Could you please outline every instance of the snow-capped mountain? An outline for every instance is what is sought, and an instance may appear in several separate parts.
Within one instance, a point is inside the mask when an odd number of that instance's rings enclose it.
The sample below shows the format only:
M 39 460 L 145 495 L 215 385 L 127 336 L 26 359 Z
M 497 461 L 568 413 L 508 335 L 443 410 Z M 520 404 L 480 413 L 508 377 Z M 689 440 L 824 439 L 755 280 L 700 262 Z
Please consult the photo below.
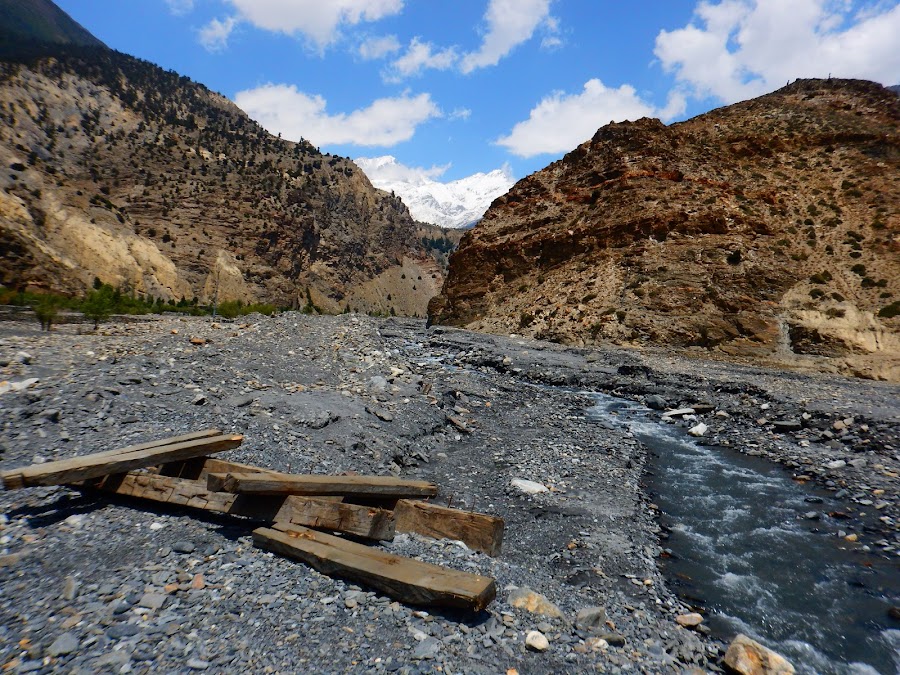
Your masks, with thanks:
M 416 220 L 451 228 L 464 228 L 478 221 L 494 199 L 508 191 L 515 181 L 507 167 L 486 173 L 478 173 L 452 182 L 441 182 L 435 179 L 445 171 L 447 167 L 437 167 L 430 169 L 411 168 L 399 163 L 392 155 L 373 158 L 359 158 L 354 160 L 376 187 L 399 195 Z

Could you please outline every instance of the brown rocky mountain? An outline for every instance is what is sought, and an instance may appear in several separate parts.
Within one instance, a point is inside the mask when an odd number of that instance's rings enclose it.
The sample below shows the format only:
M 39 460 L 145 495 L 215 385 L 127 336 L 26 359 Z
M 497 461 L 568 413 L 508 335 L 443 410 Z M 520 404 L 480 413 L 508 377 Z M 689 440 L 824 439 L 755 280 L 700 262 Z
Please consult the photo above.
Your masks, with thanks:
M 878 84 L 850 80 L 801 80 L 766 96 L 729 106 L 668 127 L 653 118 L 605 126 L 590 140 L 546 168 L 520 181 L 493 205 L 452 257 L 447 282 L 428 308 L 433 321 L 489 331 L 522 333 L 578 345 L 610 340 L 621 344 L 700 348 L 726 355 L 836 367 L 870 376 L 900 379 L 900 98 Z
M 323 154 L 306 141 L 294 143 L 270 135 L 224 97 L 173 72 L 105 48 L 40 45 L 33 41 L 0 49 L 6 59 L 0 63 L 0 229 L 0 283 L 80 294 L 96 278 L 155 297 L 209 300 L 218 288 L 218 298 L 270 302 L 280 305 L 305 305 L 308 298 L 325 311 L 352 310 L 424 314 L 427 300 L 439 290 L 443 277 L 440 261 L 450 245 L 441 229 L 414 222 L 400 199 L 376 189 L 349 159 Z

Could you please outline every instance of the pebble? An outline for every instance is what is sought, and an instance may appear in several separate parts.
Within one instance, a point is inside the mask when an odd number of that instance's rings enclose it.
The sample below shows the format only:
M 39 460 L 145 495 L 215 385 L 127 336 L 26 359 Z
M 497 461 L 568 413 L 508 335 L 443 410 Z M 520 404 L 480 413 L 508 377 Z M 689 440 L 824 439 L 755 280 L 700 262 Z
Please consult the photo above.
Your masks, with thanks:
M 549 492 L 549 488 L 547 486 L 537 482 L 525 479 L 513 479 L 510 484 L 514 488 L 525 494 L 532 495 Z
M 555 618 L 561 618 L 564 616 L 562 610 L 544 596 L 535 592 L 527 587 L 515 588 L 510 593 L 507 600 L 509 605 L 516 608 L 523 609 L 533 614 Z
M 171 550 L 177 553 L 186 554 L 192 553 L 195 549 L 195 545 L 191 542 L 186 540 L 180 540 L 172 544 Z
M 66 632 L 56 638 L 47 650 L 48 655 L 52 657 L 69 654 L 78 650 L 80 642 L 76 635 L 70 632 Z
M 527 633 L 525 643 L 528 648 L 534 651 L 543 652 L 549 649 L 550 645 L 549 641 L 545 635 L 538 631 L 534 630 Z
M 700 625 L 703 621 L 703 616 L 698 613 L 688 613 L 676 617 L 676 622 L 683 627 L 692 628 Z

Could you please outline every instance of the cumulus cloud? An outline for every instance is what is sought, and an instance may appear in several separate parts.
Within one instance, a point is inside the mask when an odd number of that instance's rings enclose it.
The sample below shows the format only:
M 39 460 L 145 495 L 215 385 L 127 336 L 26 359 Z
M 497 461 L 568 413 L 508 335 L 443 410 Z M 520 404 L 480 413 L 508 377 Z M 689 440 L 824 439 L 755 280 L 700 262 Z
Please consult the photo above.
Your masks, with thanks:
M 848 0 L 723 0 L 719 2 L 704 1 L 697 4 L 692 22 L 681 29 L 659 32 L 654 51 L 666 70 L 675 74 L 678 81 L 698 98 L 714 97 L 724 102 L 731 102 L 756 96 L 776 88 L 795 78 L 836 76 L 872 79 L 887 84 L 893 84 L 900 72 L 900 49 L 897 45 L 897 36 L 900 32 L 900 4 L 876 2 L 856 11 Z
M 425 69 L 445 70 L 451 68 L 456 62 L 458 58 L 455 48 L 435 49 L 431 43 L 422 41 L 417 37 L 412 39 L 406 52 L 392 63 L 386 79 L 395 81 L 407 77 L 419 74 Z
M 361 43 L 358 50 L 359 55 L 365 60 L 374 60 L 379 59 L 396 52 L 401 49 L 401 45 L 395 35 L 387 36 L 370 38 Z
M 225 20 L 213 19 L 198 31 L 198 37 L 201 45 L 206 49 L 211 52 L 221 51 L 227 47 L 228 40 L 237 23 L 236 17 L 227 17 Z
M 389 185 L 395 183 L 408 183 L 414 185 L 422 185 L 434 181 L 440 177 L 450 168 L 451 164 L 441 165 L 435 165 L 429 168 L 421 167 L 413 167 L 400 163 L 391 155 L 377 157 L 361 157 L 353 160 L 376 186 L 381 185 Z
M 632 120 L 647 116 L 658 116 L 669 119 L 683 112 L 685 104 L 684 97 L 676 93 L 671 95 L 665 108 L 658 109 L 641 98 L 631 85 L 623 85 L 617 88 L 606 87 L 599 79 L 592 79 L 585 83 L 582 92 L 574 94 L 555 92 L 545 98 L 531 111 L 528 119 L 516 124 L 509 135 L 499 138 L 496 142 L 517 156 L 528 157 L 548 153 L 558 153 L 568 151 L 593 136 L 598 128 L 612 121 Z
M 165 0 L 165 2 L 168 7 L 170 12 L 175 15 L 178 16 L 184 15 L 190 13 L 194 7 L 194 0 Z
M 363 22 L 373 22 L 399 13 L 403 7 L 404 0 L 227 0 L 236 8 L 242 19 L 261 29 L 293 35 L 303 34 L 315 47 L 322 50 L 337 39 L 343 25 L 353 26 Z
M 460 65 L 462 73 L 467 74 L 477 69 L 495 65 L 518 45 L 530 39 L 538 27 L 543 23 L 551 31 L 556 31 L 556 22 L 548 22 L 551 0 L 491 0 L 484 18 L 487 28 L 481 46 L 477 51 L 466 54 L 463 58 Z
M 404 94 L 394 98 L 377 99 L 367 107 L 348 113 L 331 114 L 326 110 L 327 104 L 323 97 L 302 92 L 292 85 L 270 83 L 254 89 L 239 92 L 234 99 L 237 104 L 271 133 L 280 133 L 285 137 L 296 141 L 302 137 L 317 145 L 340 144 L 389 147 L 410 139 L 419 125 L 433 118 L 441 116 L 441 112 L 428 93 L 416 95 Z

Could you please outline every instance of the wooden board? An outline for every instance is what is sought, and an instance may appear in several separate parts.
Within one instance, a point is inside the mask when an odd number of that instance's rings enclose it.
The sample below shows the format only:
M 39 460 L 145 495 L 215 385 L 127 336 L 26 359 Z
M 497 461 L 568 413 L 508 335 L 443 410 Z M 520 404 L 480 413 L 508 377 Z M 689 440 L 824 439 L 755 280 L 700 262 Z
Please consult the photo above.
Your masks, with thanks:
M 223 460 L 213 457 L 197 457 L 182 461 L 168 463 L 160 466 L 156 472 L 160 475 L 193 480 L 202 480 L 205 484 L 209 473 L 279 473 L 270 469 Z
M 238 447 L 244 438 L 240 435 L 216 435 L 171 443 L 171 438 L 154 445 L 129 446 L 118 451 L 109 451 L 15 469 L 0 473 L 4 486 L 7 490 L 33 486 L 64 484 L 147 467 L 166 462 L 181 460 L 231 449 Z
M 301 527 L 276 523 L 275 528 L 259 528 L 253 532 L 254 544 L 304 562 L 322 573 L 343 578 L 369 586 L 403 602 L 415 605 L 459 607 L 478 611 L 483 609 L 496 597 L 496 586 L 494 580 L 488 577 L 458 571 L 398 556 L 356 543 Z
M 501 550 L 505 524 L 502 518 L 488 515 L 440 506 L 421 501 L 407 500 L 399 500 L 394 508 L 397 532 L 413 532 L 429 537 L 459 540 L 472 549 L 484 552 L 492 556 L 498 556 Z
M 281 521 L 304 526 L 343 532 L 368 539 L 391 540 L 394 534 L 394 521 L 392 512 L 383 509 L 347 504 L 330 500 L 299 497 L 248 497 L 234 494 L 209 492 L 203 482 L 175 478 L 140 472 L 131 472 L 85 482 L 75 487 L 86 489 L 95 489 L 120 495 L 220 513 L 242 516 L 265 522 Z
M 306 495 L 373 496 L 384 498 L 390 498 L 424 496 L 433 496 L 437 494 L 437 485 L 426 481 L 412 480 L 403 480 L 392 477 L 376 476 L 341 476 L 247 473 L 240 472 L 209 473 L 207 486 L 210 490 L 246 494 L 276 495 L 281 494 Z

